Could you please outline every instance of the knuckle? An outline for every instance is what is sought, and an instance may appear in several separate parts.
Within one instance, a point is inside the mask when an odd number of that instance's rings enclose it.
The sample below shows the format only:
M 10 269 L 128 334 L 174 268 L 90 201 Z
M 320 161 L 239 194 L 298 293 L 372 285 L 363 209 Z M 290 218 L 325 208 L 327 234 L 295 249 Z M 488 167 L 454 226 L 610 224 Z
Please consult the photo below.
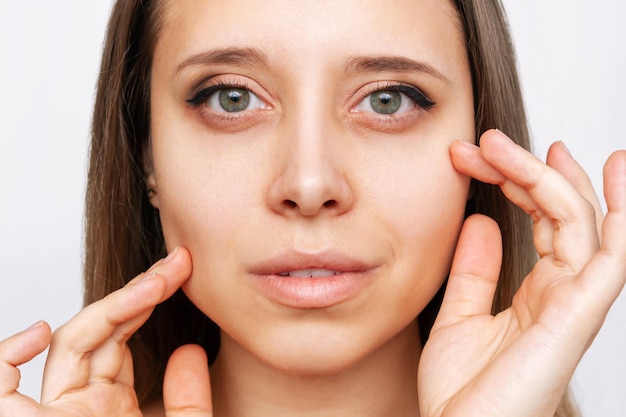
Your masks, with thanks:
M 582 196 L 580 194 L 578 200 L 574 202 L 568 207 L 564 207 L 560 216 L 560 218 L 556 219 L 560 226 L 566 226 L 574 224 L 578 225 L 581 223 L 593 225 L 595 229 L 597 215 L 596 210 L 593 204 Z
M 582 207 L 581 208 L 581 212 L 584 218 L 591 220 L 595 223 L 596 219 L 598 213 L 596 213 L 596 209 L 592 203 L 584 197 L 582 203 L 581 202 Z
M 21 374 L 20 370 L 16 367 L 6 362 L 0 362 L 0 399 L 4 395 L 12 393 L 16 389 L 18 384 L 21 379 Z
M 51 345 L 60 345 L 66 337 L 67 329 L 66 330 L 67 324 L 65 324 L 52 332 L 51 341 Z
M 52 334 L 50 346 L 50 350 L 59 350 L 66 351 L 69 353 L 77 355 L 82 355 L 86 352 L 79 345 L 70 328 L 71 322 L 66 324 L 55 330 Z

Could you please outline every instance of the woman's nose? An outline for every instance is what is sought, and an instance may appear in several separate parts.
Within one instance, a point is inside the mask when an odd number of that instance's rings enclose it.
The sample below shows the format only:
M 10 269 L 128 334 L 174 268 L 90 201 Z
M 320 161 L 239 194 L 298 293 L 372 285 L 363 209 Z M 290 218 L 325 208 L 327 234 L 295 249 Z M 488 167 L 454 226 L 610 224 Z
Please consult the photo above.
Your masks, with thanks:
M 308 122 L 295 122 L 293 128 L 286 129 L 286 137 L 280 138 L 281 148 L 276 175 L 268 192 L 268 203 L 272 210 L 282 215 L 311 217 L 325 214 L 337 216 L 349 211 L 354 201 L 354 196 L 351 182 L 346 175 L 349 171 L 347 149 L 341 145 L 343 141 L 336 136 L 340 134 L 340 129 L 329 128 L 327 123 L 312 123 Z

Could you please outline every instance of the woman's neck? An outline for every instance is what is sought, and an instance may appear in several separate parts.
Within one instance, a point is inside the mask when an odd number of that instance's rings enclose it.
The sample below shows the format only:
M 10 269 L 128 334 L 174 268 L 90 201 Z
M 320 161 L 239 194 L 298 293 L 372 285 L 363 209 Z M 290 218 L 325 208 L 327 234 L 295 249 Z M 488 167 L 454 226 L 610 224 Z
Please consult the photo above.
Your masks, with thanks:
M 243 349 L 227 336 L 223 334 L 220 355 L 211 369 L 214 415 L 218 417 L 277 417 L 286 416 L 313 417 L 334 415 L 368 417 L 380 417 L 394 415 L 419 417 L 417 397 L 417 367 L 421 350 L 416 322 L 412 323 L 399 334 L 377 350 L 339 374 L 327 376 L 292 375 L 281 372 L 259 360 Z

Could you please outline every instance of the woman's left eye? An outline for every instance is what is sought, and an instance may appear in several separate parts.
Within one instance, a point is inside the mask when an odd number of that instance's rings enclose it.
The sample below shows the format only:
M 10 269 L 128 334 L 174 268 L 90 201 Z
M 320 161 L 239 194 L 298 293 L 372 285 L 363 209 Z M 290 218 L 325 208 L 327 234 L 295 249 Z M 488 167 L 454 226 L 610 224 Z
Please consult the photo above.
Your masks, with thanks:
M 214 111 L 218 112 L 235 113 L 262 108 L 264 107 L 264 102 L 248 89 L 244 87 L 217 85 L 205 89 L 199 92 L 195 97 L 187 101 L 192 105 L 197 106 L 202 104 Z
M 416 107 L 428 110 L 436 104 L 429 100 L 425 95 L 415 88 L 403 85 L 396 85 L 383 88 L 375 91 L 366 96 L 355 108 L 356 111 L 372 112 L 384 115 L 402 114 Z

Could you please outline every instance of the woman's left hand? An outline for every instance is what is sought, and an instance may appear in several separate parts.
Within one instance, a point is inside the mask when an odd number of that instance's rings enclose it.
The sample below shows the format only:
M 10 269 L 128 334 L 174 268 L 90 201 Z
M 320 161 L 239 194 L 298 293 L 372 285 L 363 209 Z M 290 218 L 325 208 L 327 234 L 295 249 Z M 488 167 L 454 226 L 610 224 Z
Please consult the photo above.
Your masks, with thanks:
M 418 379 L 422 417 L 443 416 L 553 416 L 579 361 L 599 330 L 610 307 L 626 284 L 626 151 L 614 152 L 605 165 L 604 188 L 608 214 L 603 218 L 598 200 L 587 176 L 561 144 L 554 144 L 549 151 L 546 165 L 498 131 L 493 130 L 482 135 L 480 148 L 468 143 L 455 143 L 451 148 L 451 156 L 456 169 L 483 182 L 499 185 L 506 196 L 530 215 L 534 223 L 534 242 L 539 258 L 516 294 L 511 307 L 493 317 L 491 310 L 502 258 L 501 240 L 498 227 L 493 220 L 481 215 L 469 216 L 461 232 L 442 306 L 420 360 Z

